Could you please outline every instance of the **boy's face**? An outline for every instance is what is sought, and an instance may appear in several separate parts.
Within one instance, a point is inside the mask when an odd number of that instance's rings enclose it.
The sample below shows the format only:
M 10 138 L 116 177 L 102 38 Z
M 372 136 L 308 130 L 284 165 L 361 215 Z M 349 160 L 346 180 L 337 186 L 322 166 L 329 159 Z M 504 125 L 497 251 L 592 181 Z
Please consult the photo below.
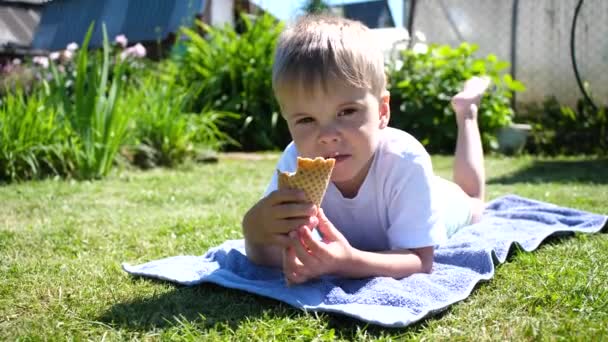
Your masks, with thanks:
M 356 195 L 369 170 L 375 150 L 378 144 L 380 131 L 387 126 L 390 116 L 388 91 L 380 99 L 368 90 L 355 88 L 336 81 L 328 83 L 328 92 L 324 92 L 322 87 L 316 87 L 309 97 L 303 92 L 287 91 L 277 94 L 282 109 L 283 115 L 287 122 L 293 140 L 301 156 L 311 158 L 320 156 L 326 158 L 335 158 L 336 162 L 331 179 L 341 192 L 346 196 L 352 196 Z

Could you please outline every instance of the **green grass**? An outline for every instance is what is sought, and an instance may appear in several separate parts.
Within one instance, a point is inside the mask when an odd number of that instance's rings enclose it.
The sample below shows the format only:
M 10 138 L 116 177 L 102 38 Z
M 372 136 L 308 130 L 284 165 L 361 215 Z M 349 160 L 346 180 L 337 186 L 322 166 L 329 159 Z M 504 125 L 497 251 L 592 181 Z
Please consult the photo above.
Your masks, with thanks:
M 189 288 L 129 276 L 119 268 L 122 261 L 137 263 L 179 254 L 200 254 L 227 239 L 241 238 L 240 223 L 242 215 L 261 194 L 276 162 L 276 155 L 269 158 L 253 161 L 222 159 L 218 164 L 192 165 L 172 170 L 135 171 L 118 169 L 105 180 L 89 182 L 47 180 L 0 186 L 0 340 L 131 339 L 158 340 L 336 340 L 456 339 L 463 340 L 596 340 L 608 337 L 608 238 L 605 234 L 585 235 L 551 240 L 532 253 L 516 252 L 498 269 L 493 279 L 478 286 L 471 296 L 441 314 L 404 329 L 386 329 L 336 315 L 304 312 L 273 300 L 209 284 Z M 543 159 L 494 157 L 487 160 L 490 198 L 512 193 L 603 214 L 608 214 L 608 159 L 576 158 Z M 438 156 L 434 160 L 437 173 L 450 176 L 451 158 Z

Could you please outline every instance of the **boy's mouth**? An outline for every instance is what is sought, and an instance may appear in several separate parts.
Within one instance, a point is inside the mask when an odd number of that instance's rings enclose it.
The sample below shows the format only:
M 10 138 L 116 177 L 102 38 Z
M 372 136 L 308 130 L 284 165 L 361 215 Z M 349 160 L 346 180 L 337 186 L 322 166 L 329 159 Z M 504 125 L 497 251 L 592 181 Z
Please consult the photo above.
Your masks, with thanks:
M 351 157 L 352 156 L 348 154 L 332 153 L 334 154 L 329 154 L 323 157 L 326 158 L 331 158 L 335 159 L 336 163 L 340 163 Z

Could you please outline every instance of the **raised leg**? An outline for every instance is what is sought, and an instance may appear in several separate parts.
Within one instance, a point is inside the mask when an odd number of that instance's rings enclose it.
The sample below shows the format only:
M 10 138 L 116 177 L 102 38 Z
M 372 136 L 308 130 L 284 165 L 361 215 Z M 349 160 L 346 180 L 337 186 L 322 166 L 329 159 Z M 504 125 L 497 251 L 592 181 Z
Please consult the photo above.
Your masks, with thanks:
M 478 123 L 478 108 L 482 95 L 489 85 L 489 79 L 477 77 L 473 77 L 465 82 L 463 90 L 457 94 L 452 99 L 452 106 L 456 114 L 458 130 L 453 170 L 453 181 L 460 186 L 463 191 L 472 198 L 474 205 L 474 218 L 480 216 L 483 209 L 483 205 L 485 197 L 485 176 L 484 157 L 480 133 Z

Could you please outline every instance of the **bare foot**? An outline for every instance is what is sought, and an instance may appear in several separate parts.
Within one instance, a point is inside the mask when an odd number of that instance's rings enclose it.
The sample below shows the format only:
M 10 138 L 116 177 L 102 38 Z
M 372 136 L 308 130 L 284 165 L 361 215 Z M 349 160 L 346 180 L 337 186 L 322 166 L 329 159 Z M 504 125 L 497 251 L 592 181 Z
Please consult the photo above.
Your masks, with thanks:
M 454 96 L 451 101 L 453 109 L 456 113 L 457 122 L 459 126 L 465 120 L 477 120 L 477 111 L 481 98 L 483 94 L 490 84 L 490 79 L 487 77 L 473 77 L 464 83 L 463 90 Z

